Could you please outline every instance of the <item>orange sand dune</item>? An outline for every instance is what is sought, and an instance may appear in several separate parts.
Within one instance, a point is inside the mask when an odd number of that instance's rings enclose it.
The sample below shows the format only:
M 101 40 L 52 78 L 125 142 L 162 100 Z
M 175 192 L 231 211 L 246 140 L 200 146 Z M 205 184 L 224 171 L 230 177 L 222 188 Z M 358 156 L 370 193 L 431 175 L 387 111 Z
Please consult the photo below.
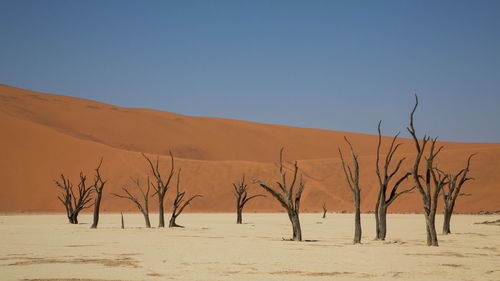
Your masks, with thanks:
M 103 174 L 109 181 L 105 188 L 103 211 L 135 211 L 135 207 L 127 201 L 112 197 L 110 193 L 119 191 L 123 185 L 130 185 L 130 177 L 139 177 L 143 182 L 148 172 L 146 164 L 139 152 L 146 152 L 151 156 L 158 155 L 165 174 L 169 171 L 168 151 L 171 149 L 176 157 L 175 167 L 182 167 L 181 187 L 191 193 L 201 193 L 203 197 L 194 201 L 187 211 L 204 212 L 233 212 L 234 202 L 231 183 L 238 181 L 244 172 L 248 179 L 259 178 L 272 183 L 277 179 L 277 162 L 280 146 L 286 146 L 285 161 L 298 160 L 306 183 L 301 210 L 307 212 L 319 211 L 324 200 L 330 210 L 353 210 L 352 197 L 346 186 L 339 162 L 337 149 L 340 144 L 344 149 L 343 136 L 349 137 L 360 156 L 362 195 L 362 211 L 373 210 L 377 185 L 374 171 L 376 136 L 343 132 L 272 125 L 225 119 L 186 116 L 153 110 L 124 108 L 76 98 L 46 94 L 0 85 L 0 146 L 3 152 L 0 158 L 0 212 L 51 212 L 64 210 L 57 198 L 58 190 L 52 181 L 62 172 L 76 182 L 79 171 L 83 170 L 90 178 L 99 158 L 104 157 Z M 473 195 L 459 199 L 456 209 L 461 212 L 500 211 L 500 160 L 500 144 L 466 143 L 442 143 L 445 147 L 438 164 L 445 170 L 455 170 L 462 167 L 468 154 L 477 152 L 478 156 L 473 159 L 471 175 L 477 179 L 464 187 L 464 191 Z M 421 197 L 415 193 L 397 200 L 389 210 L 395 212 L 421 212 Z M 249 202 L 246 211 L 278 211 L 282 208 L 268 196 Z M 404 138 L 401 156 L 412 157 L 413 146 Z M 251 192 L 263 192 L 258 186 L 250 184 Z M 153 211 L 156 203 L 153 197 L 150 204 Z M 173 189 L 166 198 L 170 203 Z

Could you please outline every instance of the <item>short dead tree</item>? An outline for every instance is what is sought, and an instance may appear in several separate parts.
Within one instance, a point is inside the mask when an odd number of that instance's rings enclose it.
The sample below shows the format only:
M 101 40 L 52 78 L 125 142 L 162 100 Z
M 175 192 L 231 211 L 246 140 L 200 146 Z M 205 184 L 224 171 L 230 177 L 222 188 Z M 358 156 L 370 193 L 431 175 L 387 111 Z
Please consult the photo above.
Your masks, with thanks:
M 127 199 L 133 202 L 144 216 L 145 223 L 147 228 L 151 227 L 149 215 L 149 209 L 148 204 L 150 188 L 150 184 L 149 177 L 147 177 L 147 188 L 145 192 L 143 188 L 142 188 L 140 184 L 139 179 L 135 179 L 131 178 L 131 180 L 141 193 L 144 202 L 142 205 L 138 198 L 131 193 L 125 186 L 121 188 L 125 194 L 119 194 L 113 193 L 112 195 L 120 198 Z
M 100 173 L 100 170 L 103 160 L 102 156 L 101 158 L 97 168 L 95 170 L 96 174 L 94 178 L 94 182 L 92 186 L 94 192 L 97 196 L 95 199 L 94 206 L 93 219 L 93 223 L 91 226 L 92 230 L 93 229 L 97 228 L 99 217 L 100 206 L 102 198 L 102 191 L 104 187 L 104 186 L 107 181 L 103 180 Z
M 62 181 L 55 180 L 55 184 L 62 189 L 62 194 L 57 197 L 65 207 L 66 209 L 68 219 L 71 224 L 78 224 L 78 215 L 81 210 L 88 208 L 92 206 L 91 202 L 92 188 L 86 186 L 86 178 L 81 171 L 80 174 L 80 181 L 78 185 L 78 190 L 76 194 L 73 189 L 73 185 L 68 178 L 66 178 L 62 173 L 60 176 Z
M 340 147 L 339 150 L 339 154 L 341 159 L 342 165 L 347 182 L 349 188 L 353 194 L 355 206 L 355 232 L 353 242 L 353 244 L 361 243 L 361 239 L 362 231 L 361 227 L 360 208 L 360 197 L 359 176 L 359 172 L 358 155 L 354 153 L 352 146 L 348 140 L 344 135 L 344 138 L 350 149 L 353 162 L 354 175 L 350 165 L 347 165 L 347 169 L 346 167 Z
M 243 180 L 239 183 L 233 183 L 234 190 L 233 193 L 236 199 L 236 203 L 237 219 L 236 223 L 238 224 L 242 224 L 242 212 L 243 208 L 247 202 L 254 198 L 265 195 L 259 194 L 253 195 L 249 197 L 248 198 L 247 189 L 247 185 L 245 182 L 245 177 L 243 174 L 242 179 Z
M 392 186 L 389 198 L 386 193 L 388 189 L 391 185 L 390 181 L 397 175 L 402 163 L 404 162 L 405 158 L 401 158 L 393 169 L 391 169 L 390 165 L 394 155 L 401 144 L 396 142 L 399 135 L 399 133 L 394 136 L 384 161 L 382 171 L 380 168 L 380 150 L 382 141 L 381 138 L 381 120 L 378 124 L 378 139 L 376 167 L 376 173 L 378 178 L 379 188 L 379 192 L 375 207 L 376 229 L 376 240 L 385 240 L 386 234 L 386 225 L 387 209 L 400 195 L 411 192 L 415 187 L 408 188 L 398 192 L 399 187 L 410 175 L 410 173 L 406 173 L 398 177 L 396 181 Z
M 180 182 L 180 177 L 181 169 L 178 170 L 177 183 L 177 191 L 176 196 L 173 203 L 172 215 L 169 223 L 169 227 L 184 227 L 177 224 L 176 223 L 176 218 L 181 214 L 185 207 L 189 205 L 192 200 L 198 197 L 202 197 L 202 195 L 196 194 L 189 198 L 188 200 L 184 201 L 185 191 L 181 192 L 180 192 L 179 188 Z
M 327 208 L 326 209 L 326 204 L 324 201 L 322 206 L 323 210 L 323 214 L 322 218 L 326 218 Z
M 436 151 L 435 146 L 437 138 L 431 138 L 425 135 L 421 141 L 418 140 L 413 123 L 415 111 L 418 105 L 418 98 L 415 93 L 415 105 L 410 115 L 410 125 L 407 129 L 414 141 L 417 154 L 410 172 L 416 186 L 422 198 L 425 219 L 426 223 L 427 241 L 427 246 L 439 246 L 435 225 L 435 219 L 438 197 L 443 187 L 447 182 L 448 176 L 438 172 L 437 168 L 434 165 L 434 160 L 442 149 L 442 145 Z M 425 177 L 419 174 L 419 168 L 426 146 L 430 140 L 431 144 L 428 156 L 425 159 L 426 163 L 425 168 Z
M 279 201 L 282 206 L 286 209 L 290 220 L 292 224 L 293 236 L 292 241 L 302 241 L 302 235 L 299 217 L 299 213 L 300 201 L 304 186 L 301 173 L 299 181 L 299 186 L 297 191 L 294 196 L 294 188 L 296 183 L 298 170 L 297 161 L 294 165 L 294 170 L 292 180 L 289 187 L 287 187 L 286 180 L 286 174 L 285 169 L 283 163 L 283 152 L 284 148 L 281 148 L 280 153 L 280 157 L 279 170 L 281 177 L 282 182 L 277 182 L 279 189 L 274 189 L 259 179 L 255 179 L 256 184 L 257 183 Z
M 460 193 L 463 184 L 468 181 L 474 179 L 468 176 L 471 158 L 476 154 L 472 154 L 468 157 L 466 167 L 454 175 L 451 173 L 448 174 L 448 182 L 443 189 L 442 195 L 444 204 L 444 215 L 443 230 L 443 234 L 450 234 L 450 224 L 451 218 L 456 201 L 459 196 L 464 196 L 469 194 Z
M 156 164 L 157 165 L 153 165 L 152 161 L 143 153 L 142 154 L 148 163 L 153 174 L 156 180 L 156 185 L 152 185 L 155 192 L 153 196 L 157 195 L 158 201 L 159 223 L 158 227 L 165 227 L 164 216 L 164 199 L 167 191 L 169 187 L 169 185 L 174 173 L 174 158 L 170 150 L 169 153 L 171 160 L 171 169 L 166 182 L 163 180 L 159 170 L 159 158 L 157 155 Z

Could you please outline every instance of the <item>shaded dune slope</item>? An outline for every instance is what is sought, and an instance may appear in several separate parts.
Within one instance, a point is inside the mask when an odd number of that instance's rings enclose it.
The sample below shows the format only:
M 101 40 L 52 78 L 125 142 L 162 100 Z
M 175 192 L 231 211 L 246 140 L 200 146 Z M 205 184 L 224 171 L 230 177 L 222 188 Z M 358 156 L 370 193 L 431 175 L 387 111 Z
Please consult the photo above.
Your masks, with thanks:
M 123 185 L 131 186 L 130 177 L 138 177 L 143 183 L 149 171 L 140 152 L 145 152 L 152 156 L 159 155 L 163 175 L 170 171 L 168 152 L 170 148 L 176 157 L 175 167 L 182 167 L 181 186 L 188 194 L 199 193 L 204 197 L 194 201 L 186 211 L 199 212 L 233 212 L 234 204 L 231 183 L 238 181 L 244 172 L 249 180 L 257 177 L 271 183 L 277 180 L 277 162 L 280 146 L 286 146 L 285 159 L 290 167 L 293 159 L 298 161 L 306 183 L 301 208 L 305 212 L 319 211 L 324 200 L 330 211 L 353 210 L 352 197 L 346 186 L 337 151 L 339 145 L 345 149 L 342 136 L 347 135 L 360 155 L 362 195 L 362 211 L 372 211 L 376 196 L 377 183 L 374 171 L 375 160 L 376 136 L 343 132 L 272 125 L 225 119 L 186 116 L 153 110 L 124 108 L 72 97 L 46 94 L 0 85 L 0 145 L 2 152 L 0 159 L 0 212 L 60 212 L 64 210 L 57 198 L 58 190 L 52 181 L 62 172 L 76 182 L 80 169 L 91 177 L 100 156 L 104 156 L 103 175 L 110 180 L 105 188 L 103 211 L 137 211 L 129 201 L 112 197 L 109 193 L 118 192 Z M 479 155 L 473 159 L 471 174 L 476 180 L 464 186 L 464 191 L 473 195 L 459 199 L 456 208 L 459 212 L 500 211 L 500 144 L 456 143 L 442 143 L 445 147 L 438 164 L 445 170 L 456 170 L 463 167 L 467 155 L 475 151 Z M 391 212 L 421 212 L 421 197 L 415 192 L 397 200 L 391 207 Z M 268 195 L 250 202 L 245 211 L 280 211 L 281 207 Z M 400 156 L 412 157 L 413 145 L 403 138 Z M 264 193 L 257 185 L 249 184 L 252 193 Z M 166 206 L 170 206 L 174 190 L 169 190 Z M 151 210 L 155 211 L 156 199 L 151 198 Z M 384 138 L 387 146 L 390 138 Z

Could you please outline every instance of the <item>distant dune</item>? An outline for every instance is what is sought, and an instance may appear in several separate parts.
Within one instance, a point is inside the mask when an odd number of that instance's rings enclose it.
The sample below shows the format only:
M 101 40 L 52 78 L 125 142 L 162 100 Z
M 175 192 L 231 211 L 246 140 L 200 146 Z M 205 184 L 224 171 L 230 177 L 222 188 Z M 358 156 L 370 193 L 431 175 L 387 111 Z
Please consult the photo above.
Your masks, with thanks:
M 263 124 L 236 120 L 202 117 L 193 117 L 153 110 L 120 107 L 77 98 L 41 93 L 0 85 L 0 145 L 2 152 L 0 159 L 0 212 L 63 212 L 64 208 L 57 199 L 58 190 L 53 182 L 62 172 L 75 182 L 81 169 L 90 177 L 100 157 L 104 157 L 103 174 L 109 181 L 105 188 L 102 209 L 106 211 L 136 211 L 130 202 L 112 197 L 110 193 L 119 191 L 123 185 L 130 185 L 130 177 L 139 177 L 143 182 L 149 171 L 140 151 L 152 156 L 159 155 L 161 168 L 167 173 L 169 169 L 168 151 L 172 150 L 176 158 L 175 167 L 182 167 L 181 187 L 189 193 L 201 193 L 204 197 L 194 201 L 186 210 L 192 212 L 232 212 L 235 206 L 231 184 L 239 180 L 243 172 L 248 179 L 259 178 L 269 182 L 277 181 L 277 163 L 280 147 L 285 146 L 285 160 L 290 163 L 297 159 L 306 184 L 301 205 L 302 212 L 320 212 L 322 201 L 326 202 L 329 211 L 353 210 L 353 203 L 342 173 L 337 148 L 344 147 L 343 136 L 347 136 L 360 155 L 362 198 L 362 211 L 367 212 L 373 209 L 378 187 L 374 171 L 377 136 L 371 135 Z M 476 179 L 464 186 L 464 192 L 473 194 L 457 200 L 456 211 L 463 212 L 496 211 L 500 209 L 500 143 L 455 143 L 443 142 L 444 148 L 437 164 L 444 170 L 456 170 L 462 168 L 469 153 L 479 153 L 472 161 L 471 175 Z M 390 212 L 422 212 L 420 195 L 415 192 L 396 201 L 390 208 Z M 244 210 L 248 212 L 260 212 L 281 211 L 281 207 L 268 196 L 250 202 Z M 399 156 L 412 157 L 414 146 L 404 138 Z M 250 184 L 251 193 L 265 192 L 256 185 Z M 170 206 L 174 190 L 170 190 L 166 206 Z M 155 210 L 156 200 L 151 198 L 151 209 Z M 425 128 L 419 128 L 417 111 L 417 132 L 423 132 Z M 389 138 L 385 138 L 383 150 L 387 149 Z M 408 170 L 409 158 L 404 169 Z

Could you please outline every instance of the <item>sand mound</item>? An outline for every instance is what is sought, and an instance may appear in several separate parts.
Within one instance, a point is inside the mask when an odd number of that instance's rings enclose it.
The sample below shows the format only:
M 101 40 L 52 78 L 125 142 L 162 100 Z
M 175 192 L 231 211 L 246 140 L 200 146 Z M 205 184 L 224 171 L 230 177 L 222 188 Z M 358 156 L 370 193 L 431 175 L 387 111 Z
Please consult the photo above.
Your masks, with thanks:
M 90 176 L 100 157 L 104 156 L 103 175 L 110 180 L 104 191 L 103 211 L 135 210 L 134 206 L 125 200 L 111 197 L 110 193 L 119 191 L 123 185 L 130 185 L 130 177 L 139 177 L 143 182 L 148 172 L 146 163 L 139 152 L 145 152 L 152 156 L 159 155 L 161 166 L 167 172 L 169 168 L 168 152 L 171 148 L 176 158 L 176 167 L 182 167 L 182 187 L 190 193 L 201 193 L 204 197 L 193 202 L 187 211 L 224 212 L 233 211 L 234 203 L 231 183 L 238 181 L 244 172 L 249 180 L 256 177 L 273 183 L 277 178 L 277 161 L 280 146 L 286 147 L 285 157 L 286 161 L 298 160 L 306 185 L 301 206 L 303 211 L 319 211 L 324 200 L 329 210 L 352 210 L 352 198 L 346 187 L 336 148 L 343 143 L 343 136 L 347 135 L 360 155 L 362 195 L 362 211 L 373 210 L 377 185 L 374 171 L 376 136 L 333 131 L 261 124 L 227 119 L 192 117 L 152 110 L 123 108 L 87 100 L 57 95 L 51 95 L 0 85 L 0 146 L 3 152 L 0 158 L 0 212 L 45 212 L 64 211 L 57 198 L 58 190 L 52 181 L 62 173 L 76 180 L 81 169 Z M 445 147 L 438 164 L 445 170 L 462 168 L 468 153 L 478 152 L 472 163 L 471 175 L 477 179 L 464 187 L 465 192 L 473 194 L 459 199 L 456 209 L 461 212 L 500 211 L 499 194 L 500 144 L 458 143 L 442 143 Z M 417 193 L 399 199 L 391 207 L 391 211 L 406 212 L 421 211 L 421 200 Z M 248 204 L 247 211 L 278 211 L 281 207 L 268 197 L 263 199 L 259 198 Z M 407 139 L 402 141 L 401 155 L 411 157 L 413 148 Z M 263 192 L 257 185 L 250 185 L 252 192 Z M 153 199 L 151 205 L 154 211 L 155 204 Z

